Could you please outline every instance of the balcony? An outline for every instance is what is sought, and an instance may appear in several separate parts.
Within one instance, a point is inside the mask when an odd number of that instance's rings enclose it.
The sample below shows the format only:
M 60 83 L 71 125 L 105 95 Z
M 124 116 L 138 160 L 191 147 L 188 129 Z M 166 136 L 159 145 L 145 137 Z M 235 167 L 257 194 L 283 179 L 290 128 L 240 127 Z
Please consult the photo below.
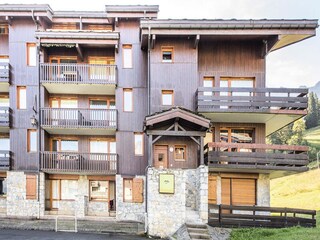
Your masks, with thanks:
M 75 173 L 98 174 L 117 174 L 117 154 L 103 153 L 92 153 L 70 152 L 50 152 L 46 151 L 41 153 L 41 170 L 45 172 L 52 173 Z
M 69 108 L 41 108 L 41 127 L 51 134 L 63 134 L 94 135 L 114 135 L 116 131 L 117 127 L 117 109 L 91 109 Z
M 237 118 L 237 122 L 248 123 L 266 123 L 266 134 L 268 135 L 286 125 L 298 119 L 307 114 L 308 100 L 308 89 L 298 88 L 224 88 L 216 87 L 212 88 L 208 87 L 199 87 L 196 95 L 197 105 L 197 111 L 215 122 L 232 122 Z
M 109 95 L 114 95 L 117 82 L 117 69 L 116 65 L 94 64 L 67 64 L 45 63 L 40 63 L 40 81 L 43 86 L 47 89 L 49 93 L 70 94 L 86 94 Z
M 10 170 L 11 166 L 11 152 L 9 151 L 4 150 L 0 150 L 0 171 L 5 171 Z
M 8 133 L 10 128 L 10 123 L 11 109 L 8 107 L 0 107 L 0 133 Z
M 9 83 L 10 71 L 9 67 L 10 67 L 9 63 L 0 62 L 0 92 L 9 92 Z
M 307 152 L 309 147 L 305 146 L 277 145 L 259 144 L 228 143 L 215 142 L 213 143 L 208 143 L 205 147 L 205 161 L 208 165 L 210 170 L 216 172 L 233 172 L 270 173 L 270 177 L 274 178 L 290 174 L 291 173 L 307 171 L 308 157 Z

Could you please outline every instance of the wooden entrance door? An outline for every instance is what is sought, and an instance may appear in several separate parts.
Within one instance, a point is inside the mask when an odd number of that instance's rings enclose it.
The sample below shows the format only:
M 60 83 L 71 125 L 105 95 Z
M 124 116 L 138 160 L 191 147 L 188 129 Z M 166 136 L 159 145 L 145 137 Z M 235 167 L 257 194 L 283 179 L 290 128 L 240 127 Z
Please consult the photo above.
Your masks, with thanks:
M 168 168 L 168 146 L 160 145 L 155 145 L 154 150 L 154 166 L 157 168 Z

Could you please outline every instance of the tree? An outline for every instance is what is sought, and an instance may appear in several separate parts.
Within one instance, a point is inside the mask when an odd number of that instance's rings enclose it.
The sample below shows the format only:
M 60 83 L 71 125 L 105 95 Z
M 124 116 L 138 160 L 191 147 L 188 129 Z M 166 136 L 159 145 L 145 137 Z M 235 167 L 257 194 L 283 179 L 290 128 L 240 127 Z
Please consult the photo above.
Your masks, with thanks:
M 306 145 L 307 143 L 303 138 L 303 133 L 305 130 L 306 129 L 305 122 L 303 119 L 298 119 L 300 120 L 295 121 L 292 127 L 292 133 L 291 137 L 287 141 L 289 145 Z
M 320 116 L 319 115 L 319 105 L 317 96 L 315 93 L 311 92 L 309 95 L 308 102 L 308 113 L 305 119 L 306 123 L 306 129 L 309 129 L 317 126 L 319 121 Z
M 288 144 L 288 140 L 289 140 L 293 133 L 292 128 L 293 124 L 291 124 L 273 133 L 267 138 L 267 142 L 271 144 L 284 145 Z

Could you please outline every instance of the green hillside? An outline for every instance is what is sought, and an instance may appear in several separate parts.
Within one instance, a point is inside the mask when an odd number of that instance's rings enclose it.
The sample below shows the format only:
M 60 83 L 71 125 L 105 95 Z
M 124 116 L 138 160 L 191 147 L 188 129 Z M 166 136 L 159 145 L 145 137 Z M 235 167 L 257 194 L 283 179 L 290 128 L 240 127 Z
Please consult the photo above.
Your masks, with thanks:
M 320 149 L 320 126 L 319 126 L 312 128 L 305 131 L 303 135 L 303 137 L 312 147 L 316 147 L 316 148 Z

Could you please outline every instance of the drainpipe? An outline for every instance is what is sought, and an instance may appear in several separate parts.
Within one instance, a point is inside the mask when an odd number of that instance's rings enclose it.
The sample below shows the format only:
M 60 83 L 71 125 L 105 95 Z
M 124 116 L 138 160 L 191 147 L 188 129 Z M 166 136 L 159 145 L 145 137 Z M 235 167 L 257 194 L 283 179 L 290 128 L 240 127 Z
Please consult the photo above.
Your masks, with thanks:
M 150 31 L 151 33 L 151 28 L 149 25 L 148 29 L 149 29 L 148 37 L 148 41 L 147 60 L 147 80 L 148 102 L 147 106 L 148 106 L 147 114 L 150 115 L 151 111 L 151 98 L 150 93 L 151 95 L 151 90 L 150 84 L 151 86 L 150 77 L 150 46 L 151 36 Z M 148 169 L 152 166 L 148 165 L 147 166 L 145 170 L 145 174 L 146 178 L 145 183 L 146 181 L 145 192 L 145 231 L 147 234 L 148 230 Z M 153 146 L 149 146 L 149 150 L 150 152 L 150 148 Z M 148 158 L 148 162 L 149 164 L 149 160 Z
M 38 25 L 34 15 L 34 10 L 32 9 L 31 11 L 32 15 L 33 16 L 31 16 L 34 23 L 36 27 L 36 30 L 38 30 Z
M 40 179 L 41 153 L 41 139 L 42 139 L 41 135 L 42 135 L 40 126 L 41 120 L 40 108 L 41 104 L 41 98 L 40 93 L 41 95 L 40 74 L 40 64 L 41 60 L 40 41 L 41 43 L 40 38 L 39 38 L 37 46 L 37 53 L 38 61 L 37 65 L 38 81 L 38 102 L 37 106 L 38 120 L 38 158 L 38 177 L 38 199 L 39 205 L 38 218 L 40 219 L 41 204 L 40 199 Z

